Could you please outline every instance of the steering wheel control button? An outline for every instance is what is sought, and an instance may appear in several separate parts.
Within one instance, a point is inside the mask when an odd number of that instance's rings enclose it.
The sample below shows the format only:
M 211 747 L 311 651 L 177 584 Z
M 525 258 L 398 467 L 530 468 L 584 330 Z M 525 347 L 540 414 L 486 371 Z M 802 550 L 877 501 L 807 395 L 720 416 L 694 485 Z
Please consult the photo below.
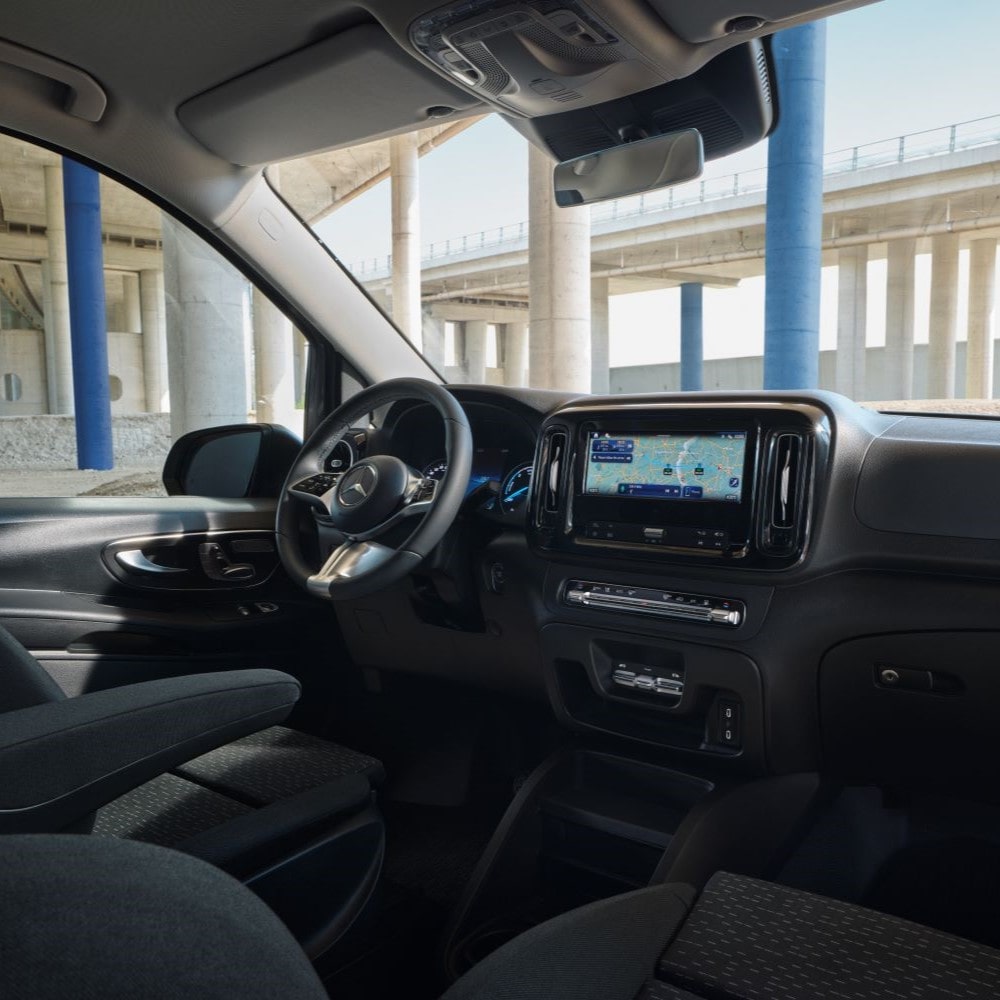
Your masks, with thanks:
M 290 487 L 292 492 L 318 498 L 323 496 L 335 487 L 341 477 L 340 473 L 320 473 L 302 480 Z

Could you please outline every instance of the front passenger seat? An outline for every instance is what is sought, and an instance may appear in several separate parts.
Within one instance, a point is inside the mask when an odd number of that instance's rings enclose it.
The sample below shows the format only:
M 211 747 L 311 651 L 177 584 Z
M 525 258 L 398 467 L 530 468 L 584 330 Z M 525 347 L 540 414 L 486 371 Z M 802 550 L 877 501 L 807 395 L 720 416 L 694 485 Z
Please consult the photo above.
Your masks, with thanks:
M 6 630 L 0 628 L 0 833 L 77 832 L 170 846 L 208 861 L 245 882 L 280 915 L 310 957 L 316 959 L 334 945 L 361 915 L 373 894 L 384 852 L 384 830 L 372 790 L 385 776 L 376 759 L 280 725 L 300 697 L 298 681 L 275 670 L 242 670 L 150 681 L 67 698 L 40 665 Z

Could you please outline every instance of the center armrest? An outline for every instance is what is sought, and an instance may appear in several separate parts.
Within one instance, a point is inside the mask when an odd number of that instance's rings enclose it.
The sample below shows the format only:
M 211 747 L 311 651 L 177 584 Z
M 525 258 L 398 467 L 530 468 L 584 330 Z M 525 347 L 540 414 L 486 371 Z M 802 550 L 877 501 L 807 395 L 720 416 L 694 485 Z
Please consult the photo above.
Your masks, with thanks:
M 0 832 L 53 832 L 67 828 L 111 800 L 183 762 L 233 740 L 284 720 L 298 699 L 301 688 L 295 678 L 275 670 L 242 670 L 156 680 L 102 691 L 6 713 L 0 716 Z

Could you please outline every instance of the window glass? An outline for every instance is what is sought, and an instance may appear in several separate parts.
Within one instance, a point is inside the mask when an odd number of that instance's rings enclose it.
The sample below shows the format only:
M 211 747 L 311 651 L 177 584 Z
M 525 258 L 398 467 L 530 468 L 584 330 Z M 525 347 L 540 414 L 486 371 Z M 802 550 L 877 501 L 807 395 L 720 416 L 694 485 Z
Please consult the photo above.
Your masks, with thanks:
M 170 444 L 186 431 L 232 423 L 263 422 L 282 424 L 301 436 L 306 342 L 287 318 L 206 243 L 141 196 L 107 178 L 86 173 L 83 184 L 96 180 L 101 212 L 101 232 L 98 246 L 75 226 L 76 176 L 59 156 L 21 140 L 0 136 L 0 373 L 0 495 L 164 495 L 160 472 Z M 110 416 L 111 468 L 81 469 L 77 430 L 104 443 L 101 413 Z M 80 366 L 74 356 L 74 338 L 91 359 L 107 356 L 84 378 L 85 406 L 78 406 Z M 84 323 L 73 311 L 74 291 L 83 288 L 97 304 Z M 89 259 L 100 262 L 81 278 L 78 263 Z
M 280 165 L 281 192 L 431 362 L 452 380 L 618 393 L 681 389 L 690 374 L 705 389 L 761 389 L 764 383 L 767 302 L 765 216 L 768 200 L 768 141 L 708 164 L 700 181 L 584 208 L 551 208 L 551 162 L 530 169 L 529 145 L 507 122 L 492 114 Z M 994 412 L 1000 374 L 993 349 L 998 235 L 997 173 L 1000 151 L 993 48 L 1000 26 L 1000 5 L 979 0 L 949 7 L 949 31 L 962 45 L 941 47 L 939 8 L 910 0 L 888 0 L 828 18 L 824 29 L 825 89 L 813 112 L 824 120 L 821 266 L 816 276 L 817 318 L 809 334 L 814 384 L 782 384 L 782 388 L 828 388 L 875 406 Z M 702 341 L 697 355 L 681 351 L 682 334 Z

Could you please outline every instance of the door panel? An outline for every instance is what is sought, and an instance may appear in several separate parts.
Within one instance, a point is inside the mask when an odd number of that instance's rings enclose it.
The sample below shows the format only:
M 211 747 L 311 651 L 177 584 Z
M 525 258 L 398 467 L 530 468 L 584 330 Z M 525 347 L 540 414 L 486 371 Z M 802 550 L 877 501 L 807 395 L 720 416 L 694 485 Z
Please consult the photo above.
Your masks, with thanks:
M 0 499 L 0 623 L 31 650 L 70 695 L 148 679 L 213 670 L 263 666 L 289 670 L 313 690 L 324 687 L 324 679 L 345 657 L 332 609 L 297 589 L 280 568 L 273 540 L 274 500 L 218 500 L 190 497 L 156 498 L 93 498 Z

